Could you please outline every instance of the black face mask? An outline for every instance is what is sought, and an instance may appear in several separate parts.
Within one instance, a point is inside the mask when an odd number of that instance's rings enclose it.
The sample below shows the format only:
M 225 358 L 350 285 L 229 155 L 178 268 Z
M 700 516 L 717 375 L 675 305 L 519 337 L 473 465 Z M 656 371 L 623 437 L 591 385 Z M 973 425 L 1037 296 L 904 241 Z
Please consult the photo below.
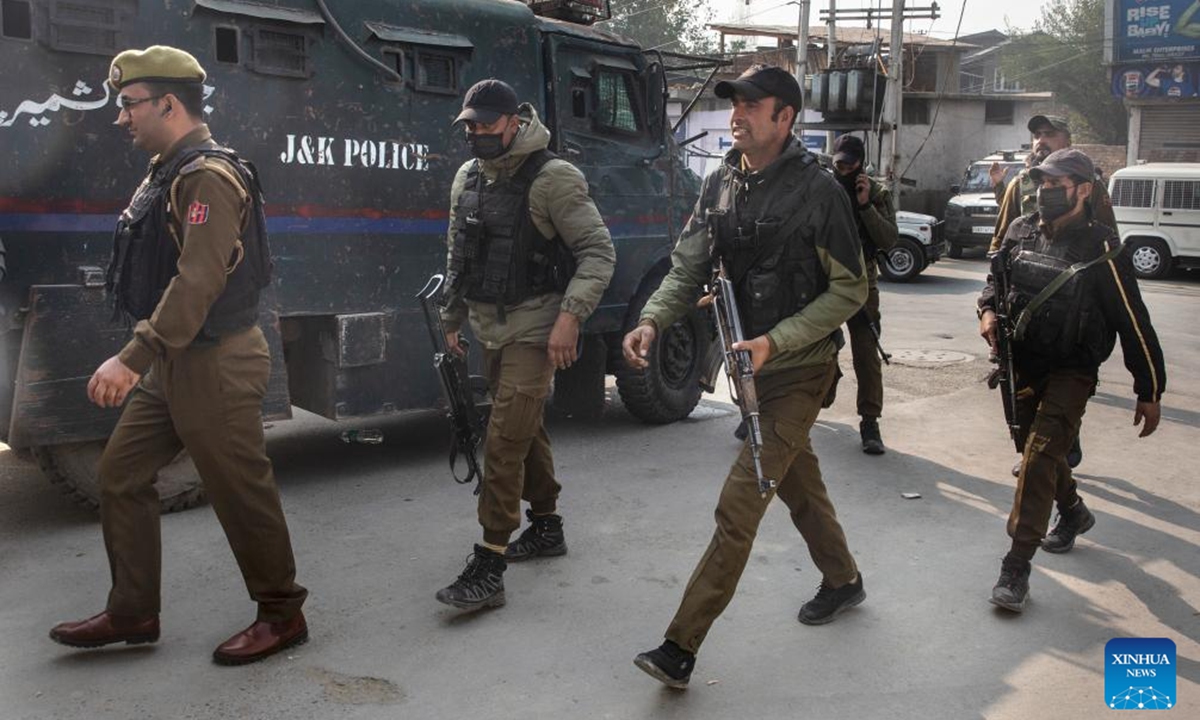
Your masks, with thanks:
M 1063 187 L 1038 187 L 1036 198 L 1037 208 L 1042 220 L 1051 222 L 1069 213 L 1074 207 L 1076 199 L 1074 195 L 1068 196 L 1067 188 Z
M 507 149 L 504 145 L 502 133 L 488 134 L 466 133 L 466 142 L 470 152 L 474 157 L 484 160 L 489 160 L 497 158 L 504 154 Z
M 857 196 L 856 181 L 860 170 L 857 170 L 845 175 L 838 173 L 836 175 L 838 181 L 849 195 L 853 198 Z

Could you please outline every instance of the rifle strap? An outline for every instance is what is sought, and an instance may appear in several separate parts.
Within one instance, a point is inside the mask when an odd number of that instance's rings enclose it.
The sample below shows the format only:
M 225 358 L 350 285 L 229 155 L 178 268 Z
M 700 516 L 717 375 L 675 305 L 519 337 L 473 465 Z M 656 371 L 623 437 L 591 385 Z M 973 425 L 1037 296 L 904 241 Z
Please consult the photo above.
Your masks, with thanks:
M 1014 339 L 1018 341 L 1022 339 L 1035 311 L 1051 297 L 1067 282 L 1076 274 L 1090 267 L 1113 259 L 1122 251 L 1123 246 L 1119 244 L 1107 252 L 1091 260 L 1078 262 L 1073 264 L 1058 275 L 1031 300 L 1018 317 L 1014 330 Z

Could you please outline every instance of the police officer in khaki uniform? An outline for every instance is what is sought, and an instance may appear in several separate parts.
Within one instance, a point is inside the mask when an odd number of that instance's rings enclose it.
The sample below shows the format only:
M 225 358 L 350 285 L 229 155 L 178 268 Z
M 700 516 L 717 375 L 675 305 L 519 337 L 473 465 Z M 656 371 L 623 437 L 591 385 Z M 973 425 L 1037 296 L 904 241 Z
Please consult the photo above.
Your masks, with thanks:
M 1163 354 L 1137 286 L 1129 254 L 1113 228 L 1095 220 L 1087 210 L 1088 197 L 1093 197 L 1094 169 L 1091 160 L 1079 150 L 1065 149 L 1052 153 L 1029 174 L 1036 186 L 1036 210 L 1012 223 L 999 250 L 1008 268 L 1008 316 L 1013 325 L 1011 351 L 1015 368 L 1017 415 L 1024 451 L 1007 531 L 1012 540 L 990 601 L 1006 610 L 1021 612 L 1027 604 L 1032 557 L 1039 548 L 1052 553 L 1069 553 L 1077 537 L 1092 528 L 1097 520 L 1081 499 L 1066 456 L 1077 432 L 1087 403 L 1097 384 L 1099 367 L 1110 356 L 1118 336 L 1137 400 L 1133 424 L 1144 423 L 1139 438 L 1154 433 L 1161 415 L 1160 401 L 1166 382 Z M 997 279 L 991 275 L 979 300 L 980 334 L 995 348 L 997 339 Z M 1057 504 L 1059 522 L 1046 534 L 1051 511 Z
M 869 287 L 868 298 L 862 309 L 847 322 L 857 387 L 857 410 L 860 417 L 860 438 L 863 452 L 873 455 L 883 455 L 886 449 L 881 437 L 878 421 L 882 413 L 883 397 L 882 361 L 878 349 L 878 334 L 881 330 L 880 298 L 878 288 L 877 254 L 886 252 L 896 245 L 898 229 L 889 189 L 869 177 L 864 171 L 865 147 L 861 139 L 845 133 L 835 143 L 833 160 L 835 175 L 850 199 L 863 252 Z
M 469 89 L 455 123 L 463 123 L 466 142 L 475 159 L 465 162 L 452 183 L 447 282 L 442 315 L 450 351 L 461 352 L 459 330 L 468 319 L 475 336 L 484 346 L 484 369 L 494 398 L 486 437 L 484 473 L 477 511 L 483 534 L 460 577 L 435 595 L 438 601 L 465 610 L 505 604 L 503 576 L 507 563 L 565 554 L 567 549 L 557 503 L 561 487 L 555 474 L 549 437 L 543 425 L 543 408 L 555 370 L 569 368 L 576 359 L 580 326 L 593 313 L 611 278 L 617 257 L 608 231 L 588 193 L 588 184 L 578 168 L 546 151 L 551 137 L 530 103 L 519 103 L 515 91 L 503 81 L 487 78 Z M 520 508 L 524 499 L 530 524 L 510 545 L 510 534 L 520 527 Z
M 221 665 L 253 662 L 308 639 L 301 607 L 308 592 L 296 583 L 293 553 L 270 461 L 266 455 L 261 414 L 271 363 L 266 341 L 257 324 L 259 292 L 270 280 L 261 192 L 252 169 L 214 141 L 202 119 L 204 71 L 192 55 L 168 46 L 119 53 L 111 64 L 109 83 L 119 93 L 117 125 L 130 134 L 134 146 L 154 155 L 147 175 L 119 220 L 108 278 L 118 313 L 137 323 L 131 341 L 96 370 L 88 385 L 89 400 L 104 408 L 127 403 L 99 464 L 102 527 L 113 579 L 106 610 L 86 620 L 59 624 L 49 632 L 53 640 L 76 648 L 154 642 L 159 638 L 161 552 L 158 496 L 153 484 L 156 472 L 186 448 L 196 465 L 258 611 L 256 621 L 217 647 L 212 658 Z
M 646 367 L 645 357 L 660 331 L 691 310 L 698 289 L 711 281 L 714 255 L 720 259 L 734 288 L 746 340 L 733 347 L 751 352 L 763 439 L 761 463 L 765 476 L 777 482 L 777 490 L 761 496 L 751 448 L 746 443 L 729 473 L 717 503 L 715 534 L 691 577 L 662 646 L 638 655 L 634 664 L 669 687 L 686 687 L 698 652 L 711 626 L 732 598 L 750 553 L 757 528 L 774 492 L 786 504 L 822 578 L 816 596 L 800 608 L 799 622 L 822 625 L 865 599 L 862 579 L 823 482 L 809 434 L 836 374 L 839 329 L 867 300 L 868 284 L 862 265 L 862 253 L 848 196 L 791 132 L 801 105 L 801 91 L 794 77 L 777 66 L 754 65 L 734 81 L 717 83 L 714 94 L 731 101 L 732 148 L 721 167 L 705 178 L 695 211 L 672 253 L 672 268 L 644 308 L 638 326 L 624 337 L 623 353 L 633 367 Z

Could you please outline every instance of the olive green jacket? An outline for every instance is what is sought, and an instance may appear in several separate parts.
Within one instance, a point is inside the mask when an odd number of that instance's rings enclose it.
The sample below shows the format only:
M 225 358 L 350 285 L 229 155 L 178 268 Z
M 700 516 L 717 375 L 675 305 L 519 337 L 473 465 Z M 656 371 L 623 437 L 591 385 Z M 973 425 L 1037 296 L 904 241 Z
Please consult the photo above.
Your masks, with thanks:
M 831 335 L 863 305 L 868 295 L 867 279 L 863 267 L 861 247 L 847 194 L 831 175 L 812 163 L 800 171 L 819 173 L 816 189 L 805 201 L 825 206 L 827 212 L 814 214 L 816 222 L 804 224 L 794 232 L 793 242 L 814 242 L 820 265 L 828 280 L 828 288 L 797 313 L 779 322 L 767 335 L 772 345 L 772 354 L 762 369 L 763 374 L 795 367 L 819 364 L 834 358 L 838 349 Z M 723 166 L 706 177 L 694 212 L 672 252 L 672 268 L 642 310 L 640 321 L 652 323 L 660 332 L 691 310 L 697 288 L 710 282 L 712 270 L 710 244 L 704 219 L 708 208 L 709 185 L 720 182 L 726 173 L 733 173 L 738 180 L 761 180 L 765 183 L 777 182 L 782 168 L 795 168 L 795 163 L 784 163 L 806 152 L 796 138 L 791 138 L 781 156 L 761 171 L 746 174 L 741 168 L 741 153 L 735 149 L 727 153 Z
M 577 268 L 564 293 L 545 293 L 505 308 L 505 321 L 501 324 L 494 304 L 469 301 L 455 296 L 441 314 L 447 332 L 457 331 L 468 317 L 475 336 L 489 349 L 497 349 L 512 343 L 546 344 L 551 330 L 560 311 L 570 313 L 583 322 L 593 313 L 614 272 L 616 254 L 609 232 L 588 193 L 588 182 L 576 167 L 560 158 L 545 163 L 534 180 L 529 191 L 530 213 L 536 228 L 546 237 L 559 236 L 574 256 Z M 551 135 L 530 104 L 520 105 L 519 115 L 522 125 L 509 151 L 497 159 L 479 161 L 485 181 L 490 184 L 500 177 L 509 177 L 517 171 L 527 156 L 548 146 Z M 474 160 L 470 160 L 458 169 L 451 191 L 447 259 L 453 251 L 456 204 Z
M 898 227 L 890 191 L 885 185 L 869 177 L 870 187 L 867 204 L 863 207 L 855 209 L 867 236 L 879 252 L 885 253 L 894 247 L 898 239 Z M 873 287 L 877 281 L 878 273 L 876 257 L 864 247 L 864 258 L 869 284 Z

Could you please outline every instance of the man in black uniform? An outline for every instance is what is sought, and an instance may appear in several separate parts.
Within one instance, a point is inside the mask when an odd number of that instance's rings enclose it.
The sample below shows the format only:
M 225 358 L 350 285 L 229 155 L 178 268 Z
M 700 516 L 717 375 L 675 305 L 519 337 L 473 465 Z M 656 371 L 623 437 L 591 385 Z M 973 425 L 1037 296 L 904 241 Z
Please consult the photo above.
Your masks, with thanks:
M 1071 551 L 1076 537 L 1092 528 L 1096 520 L 1079 496 L 1066 456 L 1097 382 L 1099 366 L 1110 356 L 1119 335 L 1126 366 L 1133 376 L 1137 402 L 1133 424 L 1144 423 L 1140 438 L 1153 434 L 1160 420 L 1160 399 L 1166 383 L 1163 355 L 1138 289 L 1129 254 L 1112 228 L 1093 219 L 1088 202 L 1095 176 L 1092 161 L 1077 149 L 1060 149 L 1029 172 L 1037 187 L 1037 210 L 1012 223 L 1000 247 L 1009 281 L 1008 316 L 1013 324 L 1011 349 L 1015 368 L 1018 425 L 1024 449 L 1014 501 L 1007 526 L 1012 542 L 991 597 L 992 603 L 1015 612 L 1023 611 L 1028 597 L 1030 562 L 1039 546 L 1052 554 Z M 998 333 L 996 279 L 991 276 L 978 302 L 981 335 L 995 348 Z M 1054 503 L 1058 509 L 1058 521 L 1047 536 L 1046 531 Z

